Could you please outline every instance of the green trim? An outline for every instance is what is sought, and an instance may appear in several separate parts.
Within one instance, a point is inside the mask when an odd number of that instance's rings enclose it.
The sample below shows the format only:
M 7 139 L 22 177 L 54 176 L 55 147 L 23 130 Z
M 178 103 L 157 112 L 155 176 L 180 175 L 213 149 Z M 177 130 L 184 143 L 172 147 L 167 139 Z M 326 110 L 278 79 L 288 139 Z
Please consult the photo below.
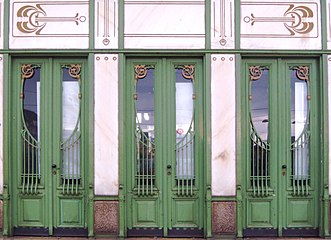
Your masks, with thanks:
M 118 48 L 120 49 L 124 49 L 124 1 L 118 1 Z
M 321 19 L 321 33 L 322 49 L 326 50 L 327 48 L 327 26 L 328 28 L 327 19 L 327 1 L 320 1 Z
M 95 1 L 90 1 L 89 4 L 89 48 L 92 49 L 94 48 L 94 37 L 95 39 L 94 20 L 95 19 L 94 17 L 95 13 L 94 15 L 95 7 L 94 9 L 95 3 Z
M 321 58 L 321 62 L 319 70 L 320 70 L 320 81 L 321 94 L 320 98 L 321 104 L 321 117 L 320 121 L 321 129 L 321 140 L 322 144 L 320 144 L 321 148 L 322 148 L 321 153 L 322 165 L 321 184 L 321 192 L 323 205 L 321 211 L 322 215 L 321 220 L 322 221 L 320 225 L 322 226 L 321 232 L 321 236 L 326 237 L 330 237 L 329 226 L 329 202 L 330 198 L 329 193 L 329 148 L 329 121 L 328 112 L 329 114 L 328 107 L 328 56 L 324 54 Z
M 206 49 L 210 49 L 211 47 L 211 2 L 210 0 L 206 0 L 205 3 L 205 47 Z
M 125 237 L 125 228 L 126 224 L 125 219 L 126 214 L 125 209 L 125 197 L 126 175 L 125 173 L 126 161 L 123 160 L 127 158 L 126 157 L 125 140 L 124 134 L 125 132 L 124 125 L 119 123 L 123 123 L 125 118 L 125 98 L 124 91 L 125 93 L 124 82 L 126 81 L 118 81 L 119 103 L 118 129 L 119 129 L 118 133 L 119 139 L 119 237 Z M 123 54 L 120 54 L 119 57 L 119 79 L 125 79 L 125 64 L 126 60 Z
M 212 237 L 212 209 L 211 202 L 212 198 L 211 187 L 211 158 L 211 96 L 211 55 L 207 53 L 204 59 L 204 104 L 203 106 L 205 119 L 204 124 L 205 134 L 204 132 L 205 142 L 204 140 L 205 147 L 204 156 L 206 160 L 205 164 L 206 168 L 204 173 L 205 177 L 206 185 L 205 183 L 206 189 L 206 204 L 205 225 L 206 229 L 205 234 L 206 237 Z
M 4 49 L 9 49 L 9 38 L 10 16 L 10 1 L 4 1 L 4 8 L 3 25 L 3 39 Z
M 236 160 L 237 158 L 236 165 L 236 189 L 237 209 L 236 211 L 237 237 L 243 237 L 243 231 L 242 233 L 243 226 L 242 221 L 243 223 L 242 214 L 242 172 L 241 170 L 243 151 L 241 147 L 241 141 L 242 135 L 241 126 L 241 122 L 244 105 L 242 104 L 241 89 L 242 88 L 241 79 L 242 74 L 240 70 L 241 68 L 241 57 L 238 53 L 235 56 L 235 69 L 238 69 L 235 72 L 235 79 L 236 88 L 235 86 L 236 96 Z
M 11 235 L 12 224 L 11 215 L 12 217 L 11 210 L 9 199 L 10 198 L 9 194 L 11 186 L 9 183 L 9 174 L 10 176 L 9 169 L 10 169 L 9 164 L 8 158 L 9 160 L 10 144 L 10 134 L 9 129 L 10 131 L 12 121 L 10 116 L 12 111 L 10 107 L 11 91 L 10 92 L 11 86 L 11 81 L 8 80 L 11 79 L 10 69 L 11 67 L 11 57 L 6 53 L 3 57 L 3 100 L 3 160 L 4 158 L 3 165 L 3 212 L 4 210 L 3 217 L 3 235 L 6 236 Z
M 237 197 L 235 196 L 212 196 L 212 197 L 211 201 L 214 202 L 235 202 L 237 201 Z
M 119 201 L 119 196 L 109 196 L 95 195 L 94 198 L 94 202 L 99 201 Z
M 240 1 L 238 1 L 234 0 L 234 7 L 235 11 L 234 13 L 235 19 L 234 17 L 235 31 L 235 49 L 240 49 L 240 19 L 241 21 L 240 14 Z
M 89 140 L 85 141 L 88 145 L 84 148 L 88 151 L 86 155 L 88 160 L 88 169 L 87 173 L 89 177 L 88 180 L 88 198 L 89 202 L 88 207 L 89 208 L 87 217 L 88 223 L 88 229 L 89 233 L 88 234 L 91 238 L 94 234 L 94 114 L 88 114 L 88 118 L 86 126 L 90 126 L 89 127 L 87 135 Z M 85 93 L 89 95 L 87 97 L 88 101 L 85 101 L 86 105 L 87 112 L 94 113 L 94 100 L 93 102 L 94 96 L 94 54 L 90 54 L 88 58 L 88 67 L 86 76 L 88 76 L 88 79 L 86 79 L 84 87 Z

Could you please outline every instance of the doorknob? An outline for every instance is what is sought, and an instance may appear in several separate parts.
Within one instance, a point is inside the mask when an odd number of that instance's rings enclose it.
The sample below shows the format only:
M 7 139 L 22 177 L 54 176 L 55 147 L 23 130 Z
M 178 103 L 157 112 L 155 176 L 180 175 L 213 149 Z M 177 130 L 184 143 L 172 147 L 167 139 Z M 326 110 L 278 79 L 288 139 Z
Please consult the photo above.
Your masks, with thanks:
M 52 171 L 53 175 L 56 175 L 57 173 L 57 169 L 56 171 L 57 165 L 56 164 L 52 164 Z
M 52 167 L 53 169 L 57 167 L 57 165 L 56 164 L 52 164 Z

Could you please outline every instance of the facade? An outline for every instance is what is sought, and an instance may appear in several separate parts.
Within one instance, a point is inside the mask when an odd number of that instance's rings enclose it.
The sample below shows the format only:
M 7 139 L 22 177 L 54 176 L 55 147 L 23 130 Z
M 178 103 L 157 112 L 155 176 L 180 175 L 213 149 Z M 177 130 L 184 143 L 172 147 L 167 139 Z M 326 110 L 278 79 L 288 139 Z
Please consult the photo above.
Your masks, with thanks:
M 0 225 L 3 236 L 24 235 L 57 236 L 109 236 L 116 237 L 139 236 L 189 237 L 298 236 L 330 236 L 330 143 L 329 126 L 331 66 L 331 0 L 168 0 L 164 1 L 150 0 L 69 0 L 0 0 L 0 177 Z

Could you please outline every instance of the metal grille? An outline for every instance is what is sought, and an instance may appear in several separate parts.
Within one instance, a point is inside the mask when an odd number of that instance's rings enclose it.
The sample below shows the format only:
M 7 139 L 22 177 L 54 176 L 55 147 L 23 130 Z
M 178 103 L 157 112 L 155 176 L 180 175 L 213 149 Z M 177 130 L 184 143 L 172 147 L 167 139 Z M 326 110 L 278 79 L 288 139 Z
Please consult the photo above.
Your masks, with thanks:
M 193 119 L 188 132 L 176 145 L 176 160 L 177 166 L 176 170 L 177 190 L 177 194 L 184 196 L 189 196 L 193 195 L 193 187 L 195 178 L 194 173 L 194 138 L 193 123 Z
M 81 93 L 80 89 L 81 79 L 81 66 L 72 64 L 73 65 L 63 66 L 63 71 L 68 71 L 69 76 L 74 79 L 77 79 L 77 83 L 79 86 L 79 90 L 77 98 L 79 99 L 79 107 L 77 119 L 76 124 L 74 128 L 67 138 L 62 141 L 60 148 L 62 152 L 62 186 L 62 194 L 67 195 L 75 195 L 79 194 L 79 188 L 81 180 L 81 156 L 80 152 L 81 146 L 80 117 L 81 103 Z
M 33 107 L 35 108 L 33 112 L 25 108 L 24 96 L 25 94 L 25 85 L 26 81 L 33 78 L 35 74 L 35 70 L 40 67 L 39 66 L 28 64 L 23 64 L 21 67 L 21 91 L 20 95 L 21 101 L 21 108 L 22 128 L 21 132 L 22 142 L 22 162 L 21 185 L 21 192 L 24 194 L 38 194 L 38 186 L 40 182 L 40 142 L 36 139 L 38 139 L 38 131 L 39 129 L 38 116 L 36 115 L 38 102 L 37 101 Z M 36 92 L 31 93 L 35 101 L 37 97 L 36 85 L 33 90 Z M 37 82 L 35 79 L 35 83 Z
M 260 196 L 269 196 L 270 179 L 269 159 L 270 149 L 270 144 L 267 142 L 262 140 L 258 135 L 251 121 L 250 139 L 251 137 L 251 174 L 250 178 L 251 184 L 253 191 L 253 196 L 257 197 Z
M 155 176 L 154 169 L 155 167 L 154 160 L 155 144 L 148 135 L 148 133 L 144 133 L 139 126 L 137 126 L 136 135 L 136 174 L 135 179 L 136 177 L 137 191 L 138 195 L 150 195 L 154 194 Z

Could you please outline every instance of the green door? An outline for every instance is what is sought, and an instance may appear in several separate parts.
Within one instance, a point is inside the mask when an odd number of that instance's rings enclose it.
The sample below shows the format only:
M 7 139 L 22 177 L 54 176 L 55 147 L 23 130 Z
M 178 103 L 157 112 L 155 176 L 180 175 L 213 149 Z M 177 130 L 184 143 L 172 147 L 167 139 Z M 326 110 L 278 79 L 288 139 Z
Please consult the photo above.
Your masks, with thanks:
M 127 63 L 127 78 L 125 84 L 125 96 L 127 100 L 125 105 L 126 117 L 124 122 L 126 150 L 126 164 L 125 168 L 126 180 L 126 214 L 125 218 L 128 236 L 203 236 L 204 212 L 204 204 L 203 193 L 204 189 L 203 172 L 204 167 L 203 160 L 203 114 L 202 67 L 202 62 L 195 59 L 191 60 L 183 59 L 161 58 L 163 59 L 129 59 Z
M 241 83 L 245 86 L 242 96 L 243 116 L 242 135 L 243 156 L 244 187 L 243 216 L 244 236 L 313 236 L 319 234 L 320 209 L 319 188 L 321 160 L 320 156 L 319 119 L 319 84 L 317 70 L 317 62 L 313 60 L 283 59 L 247 59 L 243 61 L 243 75 Z
M 81 235 L 87 235 L 86 196 L 86 168 L 85 159 L 86 137 L 88 126 L 84 117 L 87 100 L 84 91 L 86 76 L 86 61 L 81 59 L 67 59 L 44 58 L 40 59 L 17 59 L 13 61 L 12 76 L 10 83 L 11 115 L 10 159 L 11 179 L 11 211 L 12 219 L 11 224 L 14 235 L 56 235 L 60 236 Z

